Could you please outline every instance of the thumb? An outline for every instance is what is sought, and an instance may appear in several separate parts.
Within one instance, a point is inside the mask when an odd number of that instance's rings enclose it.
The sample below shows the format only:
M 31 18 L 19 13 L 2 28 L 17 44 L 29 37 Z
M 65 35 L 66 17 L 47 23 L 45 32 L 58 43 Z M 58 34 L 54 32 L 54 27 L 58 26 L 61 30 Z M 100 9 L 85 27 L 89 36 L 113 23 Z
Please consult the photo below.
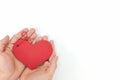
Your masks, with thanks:
M 7 45 L 9 41 L 9 36 L 8 35 L 6 36 L 1 40 L 0 41 L 0 52 L 4 51 L 4 50 Z

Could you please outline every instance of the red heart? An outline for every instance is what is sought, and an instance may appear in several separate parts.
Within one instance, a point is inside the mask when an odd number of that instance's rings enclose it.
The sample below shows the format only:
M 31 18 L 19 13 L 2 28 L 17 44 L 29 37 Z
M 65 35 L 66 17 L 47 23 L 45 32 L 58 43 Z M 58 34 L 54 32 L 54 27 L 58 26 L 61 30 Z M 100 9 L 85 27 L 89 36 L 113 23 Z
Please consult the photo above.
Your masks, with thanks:
M 50 44 L 51 43 L 45 40 L 42 40 L 38 42 L 37 41 L 34 45 L 30 43 L 26 40 L 22 39 L 19 40 L 14 44 L 13 49 L 13 53 L 17 59 L 23 63 L 24 64 L 31 69 L 33 69 L 40 65 L 47 60 L 48 60 L 52 53 L 53 49 L 52 50 L 52 45 Z

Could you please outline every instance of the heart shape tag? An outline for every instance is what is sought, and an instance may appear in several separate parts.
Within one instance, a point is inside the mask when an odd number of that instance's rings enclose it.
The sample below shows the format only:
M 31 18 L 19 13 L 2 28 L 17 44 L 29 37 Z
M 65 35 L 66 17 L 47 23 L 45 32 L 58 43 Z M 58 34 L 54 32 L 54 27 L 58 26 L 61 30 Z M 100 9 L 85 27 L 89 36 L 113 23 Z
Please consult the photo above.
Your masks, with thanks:
M 41 40 L 37 42 L 34 44 L 29 43 L 27 38 L 24 38 L 19 40 L 14 44 L 13 49 L 13 53 L 17 59 L 23 63 L 25 65 L 31 69 L 34 69 L 45 62 L 45 61 L 49 59 L 53 51 L 51 43 L 45 40 Z

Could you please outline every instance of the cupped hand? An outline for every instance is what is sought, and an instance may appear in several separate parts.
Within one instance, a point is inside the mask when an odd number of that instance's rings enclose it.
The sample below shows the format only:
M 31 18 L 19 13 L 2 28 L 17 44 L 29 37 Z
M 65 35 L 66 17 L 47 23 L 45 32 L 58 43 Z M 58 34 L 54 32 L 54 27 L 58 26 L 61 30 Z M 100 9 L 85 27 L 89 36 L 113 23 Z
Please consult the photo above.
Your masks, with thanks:
M 28 37 L 31 39 L 35 39 L 36 37 L 35 29 L 29 29 L 31 30 L 25 29 L 22 30 L 18 33 L 14 35 L 10 40 L 9 37 L 10 36 L 7 36 L 1 40 L 0 41 L 0 80 L 17 80 L 20 76 L 25 68 L 25 67 L 21 62 L 16 59 L 12 52 L 12 48 L 14 43 L 18 40 L 24 36 L 20 34 L 24 33 L 22 32 L 26 32 Z
M 57 60 L 58 56 L 57 58 L 56 54 L 53 41 L 50 41 L 51 44 L 53 48 L 53 52 L 49 60 L 45 62 L 44 63 L 44 64 L 33 70 L 28 69 L 30 68 L 25 68 L 25 69 L 20 78 L 22 80 L 52 80 L 53 76 L 57 66 Z M 38 40 L 44 39 L 42 40 L 48 40 L 48 37 L 46 36 L 42 37 Z

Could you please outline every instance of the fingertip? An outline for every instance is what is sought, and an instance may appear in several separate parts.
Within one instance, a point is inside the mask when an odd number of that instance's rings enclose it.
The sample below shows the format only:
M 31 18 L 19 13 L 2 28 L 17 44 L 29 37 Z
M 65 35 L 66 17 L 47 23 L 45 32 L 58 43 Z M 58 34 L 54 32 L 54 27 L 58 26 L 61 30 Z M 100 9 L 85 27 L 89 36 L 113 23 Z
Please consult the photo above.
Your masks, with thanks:
M 29 29 L 34 32 L 37 31 L 33 28 Z
M 21 30 L 18 34 L 20 33 L 21 35 L 23 32 L 27 32 L 26 33 L 30 30 L 27 28 L 25 28 Z
M 26 33 L 30 30 L 27 28 L 22 29 L 20 32 L 19 32 L 16 34 L 14 35 L 20 36 L 17 38 L 22 38 L 28 34 Z
M 9 40 L 9 36 L 7 35 L 1 40 L 4 41 L 8 41 Z
M 23 31 L 28 31 L 29 29 L 28 28 L 24 28 Z
M 53 44 L 55 42 L 52 40 L 50 40 L 50 43 Z
M 35 30 L 36 29 L 32 28 L 28 31 L 27 36 L 30 37 L 31 37 L 34 32 L 35 34 Z
M 48 40 L 48 36 L 46 35 L 44 35 L 43 38 L 43 40 Z
M 5 38 L 9 40 L 9 35 L 6 35 Z
M 38 41 L 42 40 L 44 38 L 41 37 L 40 36 Z
M 49 65 L 50 64 L 47 60 L 44 64 L 45 65 Z

